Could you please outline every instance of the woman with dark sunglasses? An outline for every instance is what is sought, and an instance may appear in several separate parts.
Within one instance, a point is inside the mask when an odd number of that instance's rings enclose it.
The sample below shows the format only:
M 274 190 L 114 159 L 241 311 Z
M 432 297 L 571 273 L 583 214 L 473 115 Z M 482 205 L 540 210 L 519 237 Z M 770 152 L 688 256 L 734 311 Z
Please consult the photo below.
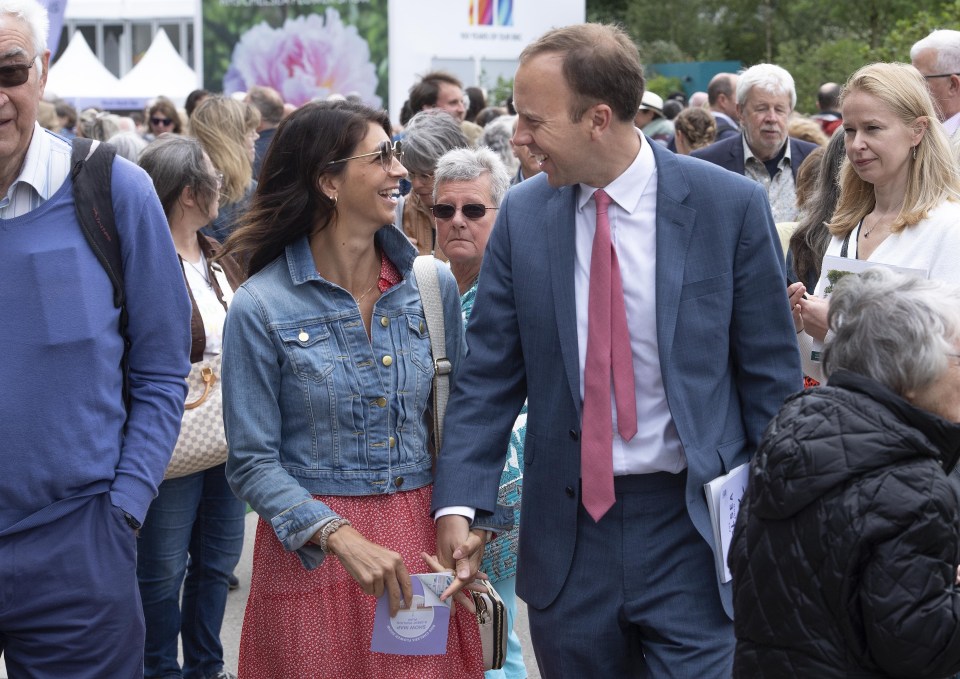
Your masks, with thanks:
M 405 170 L 399 161 L 399 145 L 391 144 L 387 113 L 348 102 L 306 104 L 281 123 L 265 158 L 260 182 L 247 215 L 224 249 L 248 263 L 249 280 L 237 291 L 227 316 L 223 355 L 223 394 L 229 453 L 227 476 L 233 490 L 259 514 L 250 591 L 240 644 L 240 675 L 260 679 L 296 677 L 385 677 L 454 678 L 482 676 L 481 648 L 476 618 L 462 605 L 451 618 L 446 654 L 415 656 L 370 651 L 377 598 L 385 595 L 392 616 L 413 602 L 411 575 L 440 568 L 428 555 L 435 551 L 435 530 L 430 511 L 432 484 L 431 395 L 434 366 L 421 298 L 412 270 L 417 251 L 392 223 Z M 445 354 L 456 372 L 464 348 L 458 289 L 447 267 L 437 263 L 447 340 L 435 349 Z
M 161 96 L 157 98 L 147 111 L 147 122 L 149 131 L 145 136 L 146 141 L 151 141 L 163 133 L 181 134 L 182 130 L 182 124 L 175 105 L 170 99 Z

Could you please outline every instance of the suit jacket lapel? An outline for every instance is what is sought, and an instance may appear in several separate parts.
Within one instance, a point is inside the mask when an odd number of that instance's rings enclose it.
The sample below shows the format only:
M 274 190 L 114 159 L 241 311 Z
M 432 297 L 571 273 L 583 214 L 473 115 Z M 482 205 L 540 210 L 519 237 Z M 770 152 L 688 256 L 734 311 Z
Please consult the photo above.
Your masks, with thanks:
M 565 186 L 560 188 L 546 204 L 541 218 L 546 226 L 546 238 L 550 260 L 551 284 L 558 330 L 558 336 L 564 367 L 573 400 L 579 412 L 581 408 L 579 381 L 579 358 L 574 277 L 575 255 L 575 233 L 576 187 Z
M 653 148 L 657 167 L 656 248 L 656 299 L 657 335 L 661 369 L 665 382 L 670 359 L 677 320 L 687 253 L 697 212 L 682 203 L 691 191 L 675 157 L 666 150 L 661 151 L 654 143 Z

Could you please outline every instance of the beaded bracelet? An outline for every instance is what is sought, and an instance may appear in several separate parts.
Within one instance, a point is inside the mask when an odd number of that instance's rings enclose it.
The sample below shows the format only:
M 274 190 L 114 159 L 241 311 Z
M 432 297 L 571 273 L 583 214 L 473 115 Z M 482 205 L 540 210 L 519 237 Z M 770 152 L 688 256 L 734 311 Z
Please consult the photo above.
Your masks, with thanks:
M 351 523 L 348 519 L 340 517 L 332 520 L 323 526 L 320 532 L 320 536 L 319 545 L 321 550 L 326 554 L 328 553 L 328 540 L 331 535 L 341 527 L 351 525 Z

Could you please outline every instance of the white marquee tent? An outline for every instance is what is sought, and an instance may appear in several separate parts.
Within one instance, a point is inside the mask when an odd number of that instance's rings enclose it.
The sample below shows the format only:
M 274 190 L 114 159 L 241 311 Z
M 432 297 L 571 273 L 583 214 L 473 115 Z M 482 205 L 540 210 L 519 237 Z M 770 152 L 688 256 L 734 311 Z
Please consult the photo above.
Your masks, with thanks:
M 45 93 L 49 97 L 56 96 L 69 102 L 79 110 L 91 107 L 107 109 L 134 109 L 142 107 L 144 101 L 129 97 L 123 91 L 119 80 L 97 59 L 80 32 L 76 31 L 72 37 L 69 44 L 55 64 L 49 68 Z
M 163 95 L 169 98 L 178 106 L 182 106 L 188 94 L 199 87 L 197 75 L 181 57 L 162 28 L 156 34 L 151 45 L 136 65 L 119 81 L 120 89 L 124 96 L 132 98 L 139 98 L 145 101 Z

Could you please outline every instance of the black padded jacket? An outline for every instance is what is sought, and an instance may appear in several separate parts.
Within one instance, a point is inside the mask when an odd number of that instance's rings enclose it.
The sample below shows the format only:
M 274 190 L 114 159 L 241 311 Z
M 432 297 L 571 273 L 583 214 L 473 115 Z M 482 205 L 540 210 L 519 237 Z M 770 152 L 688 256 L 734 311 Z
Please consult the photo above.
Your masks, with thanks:
M 791 396 L 768 428 L 751 465 L 749 486 L 742 503 L 729 559 L 733 580 L 736 645 L 734 676 L 739 678 L 834 677 L 943 677 L 960 670 L 960 589 L 954 585 L 960 557 L 960 513 L 957 496 L 947 476 L 960 455 L 960 427 L 914 407 L 881 385 L 851 372 L 837 371 L 828 385 Z

